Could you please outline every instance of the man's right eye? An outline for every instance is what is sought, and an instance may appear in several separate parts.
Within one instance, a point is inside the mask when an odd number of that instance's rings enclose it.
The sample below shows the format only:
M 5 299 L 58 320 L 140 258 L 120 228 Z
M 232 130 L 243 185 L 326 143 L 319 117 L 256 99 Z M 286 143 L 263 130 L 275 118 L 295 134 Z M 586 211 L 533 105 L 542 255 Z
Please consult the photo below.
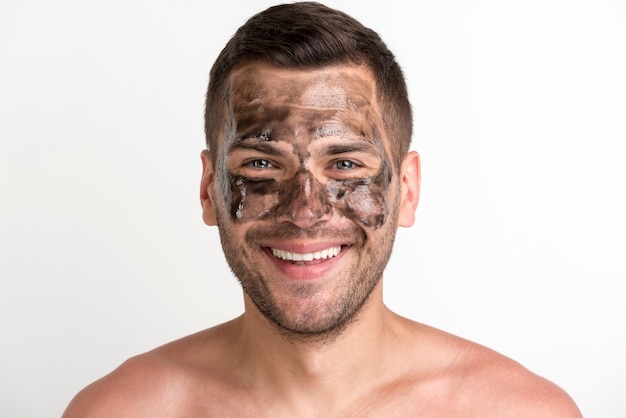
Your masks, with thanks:
M 252 167 L 256 169 L 266 169 L 273 168 L 273 166 L 270 161 L 263 159 L 257 159 L 249 162 L 248 164 Z

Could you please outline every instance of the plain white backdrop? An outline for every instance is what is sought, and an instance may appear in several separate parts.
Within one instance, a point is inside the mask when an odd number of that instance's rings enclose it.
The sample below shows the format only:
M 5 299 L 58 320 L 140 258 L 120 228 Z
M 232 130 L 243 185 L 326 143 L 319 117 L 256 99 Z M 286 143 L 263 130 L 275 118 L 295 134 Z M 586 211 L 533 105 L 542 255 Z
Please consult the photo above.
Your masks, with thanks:
M 574 398 L 586 417 L 626 417 L 626 316 L 624 283 L 626 270 L 626 4 L 619 0 L 489 0 L 397 1 L 329 0 L 325 4 L 344 10 L 379 32 L 404 68 L 415 112 L 414 148 L 422 154 L 423 190 L 415 227 L 401 230 L 385 279 L 385 302 L 399 313 L 494 348 L 563 387 Z M 58 417 L 75 393 L 131 356 L 234 317 L 242 312 L 241 291 L 223 259 L 217 231 L 202 224 L 198 196 L 201 150 L 204 145 L 202 113 L 209 68 L 226 41 L 246 19 L 275 1 L 242 1 L 0 0 L 0 417 Z

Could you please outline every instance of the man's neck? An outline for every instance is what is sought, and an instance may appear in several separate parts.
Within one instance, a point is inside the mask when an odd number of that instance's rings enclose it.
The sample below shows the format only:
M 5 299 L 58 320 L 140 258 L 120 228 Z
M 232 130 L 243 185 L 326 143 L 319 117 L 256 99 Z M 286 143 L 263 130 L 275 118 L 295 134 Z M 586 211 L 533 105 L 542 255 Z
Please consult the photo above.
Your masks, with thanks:
M 386 362 L 397 338 L 398 334 L 393 326 L 395 315 L 385 307 L 382 301 L 381 283 L 379 283 L 353 322 L 339 335 L 328 340 L 318 339 L 311 341 L 290 339 L 278 330 L 275 325 L 262 315 L 250 300 L 246 297 L 246 313 L 240 320 L 239 344 L 242 348 L 240 361 L 243 369 L 249 373 L 249 382 L 253 382 L 265 391 L 269 390 L 287 397 L 296 399 L 307 393 L 314 394 L 318 397 L 332 397 L 336 388 L 352 387 L 358 390 L 368 390 L 367 385 L 381 380 L 382 375 L 389 373 L 390 367 Z

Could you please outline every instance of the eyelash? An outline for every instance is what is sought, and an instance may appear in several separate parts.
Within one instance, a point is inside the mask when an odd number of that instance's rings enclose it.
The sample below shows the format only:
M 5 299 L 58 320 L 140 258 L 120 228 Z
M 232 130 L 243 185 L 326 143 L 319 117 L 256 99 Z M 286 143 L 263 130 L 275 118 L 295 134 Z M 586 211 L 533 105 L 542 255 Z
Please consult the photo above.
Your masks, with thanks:
M 276 167 L 275 166 L 270 160 L 264 159 L 254 159 L 245 164 L 255 169 L 262 170 L 272 168 Z
M 354 169 L 359 167 L 361 166 L 357 163 L 351 160 L 343 159 L 345 160 L 337 160 L 332 163 L 332 168 L 335 169 L 342 171 L 346 171 Z M 342 166 L 346 164 L 350 166 L 348 167 L 343 167 L 345 166 Z

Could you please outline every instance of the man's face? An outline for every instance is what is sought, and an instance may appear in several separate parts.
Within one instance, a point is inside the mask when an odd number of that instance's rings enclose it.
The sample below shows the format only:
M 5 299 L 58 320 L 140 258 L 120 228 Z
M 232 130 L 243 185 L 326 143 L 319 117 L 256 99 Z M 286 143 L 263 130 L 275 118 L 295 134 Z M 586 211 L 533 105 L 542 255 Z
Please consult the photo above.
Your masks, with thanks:
M 359 66 L 342 66 L 311 70 L 290 70 L 255 64 L 236 70 L 231 78 L 229 103 L 230 127 L 215 155 L 216 167 L 209 167 L 211 181 L 205 184 L 218 225 L 226 258 L 248 296 L 261 312 L 284 331 L 293 335 L 323 335 L 339 331 L 355 317 L 380 279 L 390 255 L 397 225 L 399 198 L 398 174 L 392 164 L 388 139 L 385 135 L 373 77 L 367 69 Z

